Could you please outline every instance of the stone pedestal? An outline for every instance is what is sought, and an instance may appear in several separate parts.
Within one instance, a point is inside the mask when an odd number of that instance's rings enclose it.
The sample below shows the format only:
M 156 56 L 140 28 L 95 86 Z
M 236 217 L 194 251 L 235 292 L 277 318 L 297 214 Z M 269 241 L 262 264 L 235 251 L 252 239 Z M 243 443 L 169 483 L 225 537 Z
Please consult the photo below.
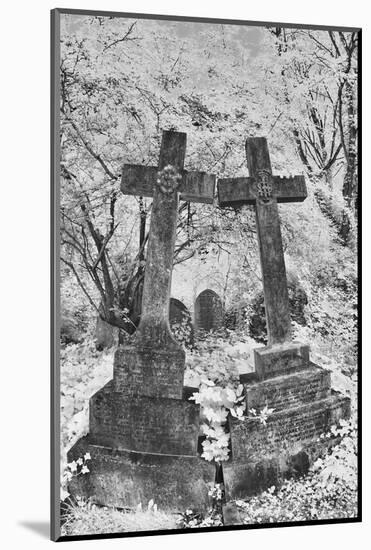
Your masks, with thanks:
M 275 410 L 267 419 L 267 424 L 263 425 L 259 419 L 249 416 L 240 421 L 230 417 L 229 422 L 231 441 L 231 458 L 223 467 L 227 498 L 245 498 L 271 486 L 279 484 L 284 478 L 305 474 L 312 463 L 333 443 L 327 439 L 318 439 L 321 434 L 329 431 L 332 425 L 338 424 L 339 420 L 350 416 L 350 399 L 339 394 L 331 389 L 330 372 L 309 361 L 305 361 L 294 370 L 292 366 L 287 369 L 283 368 L 281 375 L 277 375 L 277 368 L 272 369 L 272 377 L 262 380 L 257 377 L 244 384 L 247 411 L 254 409 L 259 412 L 266 406 Z
M 307 367 L 309 363 L 309 346 L 296 342 L 285 343 L 254 349 L 255 367 L 256 375 L 261 380 L 290 373 Z
M 74 460 L 88 452 L 92 455 L 89 464 L 90 473 L 74 478 L 69 486 L 69 491 L 73 494 L 88 498 L 93 502 L 101 505 L 119 508 L 136 508 L 141 502 L 144 509 L 152 498 L 161 510 L 172 512 L 183 512 L 188 508 L 196 510 L 206 511 L 210 505 L 208 492 L 214 482 L 216 468 L 196 455 L 180 455 L 145 453 L 92 444 L 89 436 L 81 439 L 73 446 L 68 455 L 69 461 Z
M 91 397 L 89 404 L 89 435 L 79 440 L 68 454 L 68 461 L 76 460 L 87 452 L 92 456 L 89 462 L 90 473 L 73 478 L 69 486 L 69 492 L 89 499 L 101 505 L 123 508 L 136 507 L 140 502 L 145 506 L 152 498 L 160 508 L 176 512 L 191 508 L 205 511 L 210 505 L 208 493 L 215 480 L 215 467 L 198 456 L 199 420 L 199 406 L 189 400 L 193 388 L 183 388 L 184 366 L 184 352 L 167 336 L 162 346 L 148 346 L 146 340 L 134 341 L 132 345 L 119 347 L 115 354 L 113 379 Z
M 182 399 L 175 399 L 140 396 L 123 397 L 121 393 L 113 391 L 114 385 L 112 381 L 90 398 L 90 441 L 97 445 L 109 446 L 115 449 L 127 449 L 144 452 L 195 456 L 197 452 L 197 444 L 199 429 L 199 405 Z

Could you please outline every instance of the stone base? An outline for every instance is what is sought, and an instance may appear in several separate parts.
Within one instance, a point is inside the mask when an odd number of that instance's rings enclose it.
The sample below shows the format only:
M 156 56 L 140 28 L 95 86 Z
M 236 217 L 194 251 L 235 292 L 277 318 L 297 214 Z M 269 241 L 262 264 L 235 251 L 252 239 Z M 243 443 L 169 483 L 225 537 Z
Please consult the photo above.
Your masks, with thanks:
M 350 416 L 350 398 L 341 396 L 334 390 L 330 396 L 319 401 L 271 414 L 268 418 L 265 426 L 258 418 L 250 417 L 243 420 L 238 420 L 230 417 L 229 422 L 231 436 L 232 458 L 236 460 L 258 460 L 260 456 L 272 457 L 287 453 L 291 455 L 300 451 L 305 442 L 315 441 L 323 433 L 329 431 L 332 425 L 338 424 L 339 420 Z
M 135 395 L 181 399 L 183 390 L 185 359 L 185 352 L 177 343 L 170 340 L 160 347 L 148 344 L 136 337 L 132 344 L 120 347 L 116 350 L 114 360 L 114 391 L 130 396 Z
M 224 526 L 237 525 L 243 525 L 243 518 L 235 502 L 229 502 L 224 504 L 222 508 L 223 518 L 223 522 Z
M 265 427 L 260 421 L 253 418 L 247 418 L 241 421 L 230 419 L 230 425 L 232 452 L 231 460 L 223 465 L 223 474 L 227 498 L 245 498 L 269 487 L 280 483 L 285 478 L 304 474 L 308 471 L 309 467 L 335 440 L 319 439 L 320 435 L 330 430 L 332 425 L 337 424 L 339 420 L 350 416 L 350 402 L 349 398 L 341 396 L 336 392 L 332 392 L 328 397 L 312 403 L 302 405 L 286 410 L 281 410 L 269 416 Z
M 199 405 L 183 399 L 158 398 L 136 395 L 130 397 L 113 391 L 114 385 L 111 381 L 90 398 L 90 442 L 94 444 L 118 449 L 129 449 L 133 451 L 153 453 L 196 456 L 199 428 Z
M 314 403 L 329 396 L 331 385 L 331 372 L 310 362 L 308 368 L 289 374 L 278 376 L 261 381 L 255 380 L 241 381 L 244 385 L 246 400 L 246 410 L 248 411 L 253 408 L 260 411 L 265 405 L 277 412 L 309 403 Z
M 307 368 L 309 364 L 309 346 L 299 343 L 292 342 L 292 343 L 277 344 L 272 346 L 254 349 L 255 365 L 256 377 L 260 380 L 291 373 L 298 370 Z
M 196 456 L 180 456 L 144 453 L 122 450 L 116 451 L 108 447 L 93 445 L 87 436 L 78 441 L 68 453 L 68 462 L 75 460 L 89 452 L 92 459 L 88 462 L 90 473 L 73 478 L 69 485 L 69 491 L 72 495 L 87 498 L 100 505 L 121 508 L 136 508 L 141 502 L 144 509 L 152 498 L 161 511 L 182 512 L 189 508 L 195 510 L 206 511 L 210 505 L 208 491 L 213 486 L 215 479 L 215 466 Z
M 277 487 L 286 479 L 299 477 L 307 474 L 310 467 L 319 457 L 324 455 L 328 450 L 339 442 L 339 438 L 314 441 L 305 443 L 298 448 L 296 453 L 291 455 L 287 452 L 281 455 L 261 458 L 260 460 L 243 461 L 231 460 L 223 465 L 223 472 L 226 496 L 227 500 L 232 499 L 245 499 L 251 496 L 256 495 L 272 486 Z

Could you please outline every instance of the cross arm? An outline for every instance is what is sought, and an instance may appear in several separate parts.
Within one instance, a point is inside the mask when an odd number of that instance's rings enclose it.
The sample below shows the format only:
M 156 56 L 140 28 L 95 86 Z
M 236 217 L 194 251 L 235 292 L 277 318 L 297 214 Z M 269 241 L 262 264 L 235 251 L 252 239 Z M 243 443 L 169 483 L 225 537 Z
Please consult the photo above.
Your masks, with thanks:
M 284 202 L 301 202 L 305 200 L 307 196 L 307 192 L 305 180 L 304 176 L 300 175 L 297 175 L 292 177 L 287 177 L 273 176 L 273 192 L 277 199 L 277 202 L 281 203 Z
M 126 164 L 122 167 L 121 184 L 121 191 L 127 195 L 134 195 L 146 197 L 153 197 L 154 184 L 157 176 L 158 168 L 153 166 L 135 165 L 130 165 Z
M 258 196 L 264 182 L 265 185 L 264 194 L 266 198 L 271 195 L 276 198 L 278 202 L 302 202 L 307 196 L 307 191 L 304 176 L 300 175 L 291 177 L 285 177 L 273 176 L 272 172 L 269 151 L 266 137 L 251 137 L 246 140 L 246 155 L 249 174 L 256 180 L 256 189 Z
M 259 194 L 259 186 L 255 177 L 238 177 L 236 178 L 230 178 L 218 179 L 218 193 L 219 205 L 222 207 L 230 206 L 237 207 L 244 205 L 254 205 Z M 292 177 L 270 176 L 272 185 L 272 197 L 276 198 L 278 203 L 291 202 L 303 202 L 307 196 L 307 191 L 304 176 L 298 175 Z
M 256 199 L 256 195 L 253 188 L 253 179 L 249 177 L 238 177 L 234 178 L 228 178 L 218 179 L 218 199 L 220 208 L 228 206 L 237 207 L 248 204 L 255 204 Z
M 155 184 L 158 177 L 158 168 L 153 166 L 133 165 L 125 164 L 122 169 L 121 184 L 121 191 L 125 194 L 149 197 L 153 197 Z M 211 175 L 204 172 L 190 171 L 182 170 L 182 181 L 179 189 L 180 193 L 180 199 L 186 201 L 204 203 L 213 203 L 215 186 L 215 175 Z

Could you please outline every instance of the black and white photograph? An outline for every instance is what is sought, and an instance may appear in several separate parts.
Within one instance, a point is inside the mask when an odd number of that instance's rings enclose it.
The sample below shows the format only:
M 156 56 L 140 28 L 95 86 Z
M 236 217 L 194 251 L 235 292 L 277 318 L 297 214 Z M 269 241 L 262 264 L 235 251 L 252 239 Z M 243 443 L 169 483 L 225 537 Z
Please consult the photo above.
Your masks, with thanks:
M 182 533 L 360 521 L 359 406 L 359 215 L 361 208 L 359 140 L 361 29 L 335 26 L 305 25 L 54 9 L 52 13 L 52 94 L 54 235 L 54 363 L 52 367 L 53 540 L 68 540 L 80 538 Z

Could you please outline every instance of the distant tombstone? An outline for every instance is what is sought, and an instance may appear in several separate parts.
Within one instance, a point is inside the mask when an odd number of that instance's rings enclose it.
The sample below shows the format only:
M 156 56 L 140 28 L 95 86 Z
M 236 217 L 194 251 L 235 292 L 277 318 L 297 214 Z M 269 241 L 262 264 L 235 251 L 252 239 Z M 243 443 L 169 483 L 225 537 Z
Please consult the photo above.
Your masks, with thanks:
M 217 293 L 210 289 L 206 289 L 198 295 L 195 304 L 195 323 L 197 331 L 204 331 L 208 332 L 217 330 L 221 328 L 223 323 L 223 307 L 222 302 Z
M 180 300 L 173 298 L 170 299 L 169 314 L 169 321 L 171 330 L 174 336 L 179 343 L 183 343 L 187 346 L 193 345 L 194 341 L 194 332 L 191 315 L 187 308 Z
M 82 333 L 80 329 L 79 323 L 70 315 L 63 315 L 62 313 L 61 317 L 60 334 L 61 343 L 65 345 L 70 344 L 76 344 L 82 341 Z
M 95 334 L 96 338 L 96 348 L 101 351 L 101 350 L 117 345 L 118 339 L 118 328 L 114 327 L 102 319 L 98 316 L 97 318 Z

